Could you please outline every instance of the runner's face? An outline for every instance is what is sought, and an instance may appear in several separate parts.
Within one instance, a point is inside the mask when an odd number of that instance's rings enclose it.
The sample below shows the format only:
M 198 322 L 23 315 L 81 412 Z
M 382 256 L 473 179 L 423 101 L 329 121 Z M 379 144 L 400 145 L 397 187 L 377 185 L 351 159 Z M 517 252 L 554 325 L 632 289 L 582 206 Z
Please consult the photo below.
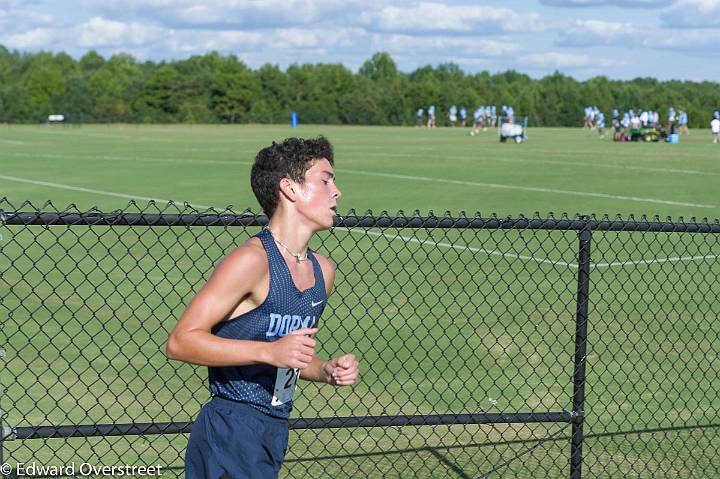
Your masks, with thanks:
M 342 195 L 335 183 L 334 171 L 328 160 L 323 158 L 315 161 L 312 167 L 306 171 L 304 184 L 299 185 L 297 210 L 309 220 L 317 225 L 319 229 L 327 229 L 333 225 L 333 219 L 336 215 L 337 200 Z

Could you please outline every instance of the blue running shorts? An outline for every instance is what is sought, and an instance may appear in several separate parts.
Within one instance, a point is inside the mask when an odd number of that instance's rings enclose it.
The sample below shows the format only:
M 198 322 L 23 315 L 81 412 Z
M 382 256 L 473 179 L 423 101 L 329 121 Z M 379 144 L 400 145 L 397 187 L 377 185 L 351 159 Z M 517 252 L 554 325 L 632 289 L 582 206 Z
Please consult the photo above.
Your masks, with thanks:
M 289 429 L 287 419 L 271 417 L 248 405 L 214 396 L 201 410 L 194 424 L 185 455 L 185 479 L 217 479 L 223 477 L 235 479 L 277 478 L 287 449 Z

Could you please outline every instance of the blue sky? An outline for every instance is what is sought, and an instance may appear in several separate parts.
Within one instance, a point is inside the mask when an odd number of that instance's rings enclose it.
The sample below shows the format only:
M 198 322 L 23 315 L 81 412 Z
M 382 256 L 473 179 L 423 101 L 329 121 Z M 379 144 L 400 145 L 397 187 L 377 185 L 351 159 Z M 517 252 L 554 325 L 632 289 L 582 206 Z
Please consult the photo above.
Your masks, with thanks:
M 127 52 L 142 60 L 180 59 L 214 50 L 236 55 L 254 68 L 268 62 L 285 67 L 293 63 L 342 63 L 354 71 L 376 51 L 388 51 L 406 73 L 424 65 L 454 62 L 467 72 L 517 70 L 537 78 L 557 70 L 582 80 L 601 74 L 619 80 L 641 76 L 668 79 L 720 81 L 720 0 L 482 0 L 426 1 L 354 0 L 129 0 L 81 1 L 51 0 L 0 0 L 0 43 L 11 49 L 64 51 L 77 58 L 92 48 L 106 57 L 117 52 Z

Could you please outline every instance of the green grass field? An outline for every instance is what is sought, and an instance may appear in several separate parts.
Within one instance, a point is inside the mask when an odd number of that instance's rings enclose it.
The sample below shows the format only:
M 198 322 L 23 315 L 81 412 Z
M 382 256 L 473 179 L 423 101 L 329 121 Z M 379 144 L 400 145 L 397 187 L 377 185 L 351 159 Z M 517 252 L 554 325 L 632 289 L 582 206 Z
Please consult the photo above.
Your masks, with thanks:
M 0 128 L 0 196 L 16 207 L 28 199 L 38 208 L 49 198 L 60 211 L 72 203 L 79 209 L 122 210 L 132 198 L 144 209 L 148 200 L 187 202 L 200 211 L 210 207 L 258 210 L 248 184 L 249 167 L 258 148 L 290 135 L 327 135 L 335 146 L 338 183 L 343 192 L 340 210 L 436 213 L 459 212 L 506 215 L 559 213 L 638 214 L 718 218 L 720 210 L 716 184 L 720 170 L 720 147 L 710 144 L 708 132 L 694 131 L 678 144 L 615 144 L 580 129 L 531 129 L 527 144 L 500 144 L 492 131 L 476 137 L 451 129 L 304 126 L 296 130 L 279 126 L 153 126 L 113 125 L 72 128 L 12 126 Z M 312 245 L 335 261 L 340 272 L 320 336 L 323 356 L 354 350 L 363 362 L 362 383 L 348 391 L 301 383 L 294 417 L 437 413 L 558 411 L 571 409 L 577 242 L 576 232 L 545 231 L 358 229 L 321 233 Z M 204 369 L 167 361 L 162 353 L 167 332 L 217 260 L 257 228 L 2 227 L 0 245 L 3 336 L 8 356 L 0 375 L 0 405 L 14 426 L 191 420 L 207 397 Z M 677 427 L 682 429 L 589 438 L 584 447 L 586 477 L 713 477 L 720 466 L 714 451 L 720 444 L 716 429 L 693 427 L 717 423 L 720 357 L 718 235 L 594 233 L 585 433 L 595 434 Z M 569 432 L 565 425 L 489 425 L 353 429 L 292 432 L 285 477 L 496 477 L 560 477 L 568 474 L 569 441 L 540 442 L 532 440 Z M 13 441 L 5 444 L 5 459 L 56 464 L 85 460 L 99 464 L 158 464 L 181 468 L 186 435 L 89 439 Z
M 460 129 L 304 126 L 295 130 L 282 126 L 161 126 L 107 125 L 76 128 L 17 126 L 0 127 L 0 150 L 2 154 L 1 193 L 14 202 L 52 199 L 59 208 L 74 202 L 81 210 L 94 206 L 104 209 L 123 207 L 126 198 L 156 198 L 222 208 L 231 204 L 240 210 L 257 205 L 249 186 L 248 171 L 258 149 L 290 135 L 307 136 L 325 134 L 335 144 L 338 181 L 343 191 L 341 209 L 404 211 L 462 211 L 510 215 L 554 212 L 659 214 L 719 218 L 720 204 L 715 186 L 720 174 L 720 146 L 711 144 L 709 131 L 693 131 L 678 144 L 616 144 L 581 129 L 529 129 L 530 140 L 522 145 L 500 144 L 494 131 L 473 138 Z M 51 187 L 26 181 L 54 183 Z

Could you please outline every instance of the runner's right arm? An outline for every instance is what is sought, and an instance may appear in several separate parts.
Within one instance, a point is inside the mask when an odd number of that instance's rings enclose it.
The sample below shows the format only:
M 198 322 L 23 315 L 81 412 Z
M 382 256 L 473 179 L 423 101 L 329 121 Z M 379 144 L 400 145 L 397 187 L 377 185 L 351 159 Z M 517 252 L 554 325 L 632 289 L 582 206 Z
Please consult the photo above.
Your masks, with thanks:
M 267 258 L 264 251 L 248 242 L 235 250 L 222 260 L 207 283 L 192 300 L 169 336 L 166 348 L 166 354 L 168 358 L 205 366 L 234 366 L 264 363 L 283 368 L 306 368 L 310 363 L 314 355 L 315 340 L 308 336 L 317 333 L 317 328 L 306 328 L 298 330 L 274 342 L 253 341 L 222 338 L 211 334 L 211 327 L 227 319 L 243 300 L 258 305 L 265 299 L 257 297 L 267 292 L 269 280 Z

